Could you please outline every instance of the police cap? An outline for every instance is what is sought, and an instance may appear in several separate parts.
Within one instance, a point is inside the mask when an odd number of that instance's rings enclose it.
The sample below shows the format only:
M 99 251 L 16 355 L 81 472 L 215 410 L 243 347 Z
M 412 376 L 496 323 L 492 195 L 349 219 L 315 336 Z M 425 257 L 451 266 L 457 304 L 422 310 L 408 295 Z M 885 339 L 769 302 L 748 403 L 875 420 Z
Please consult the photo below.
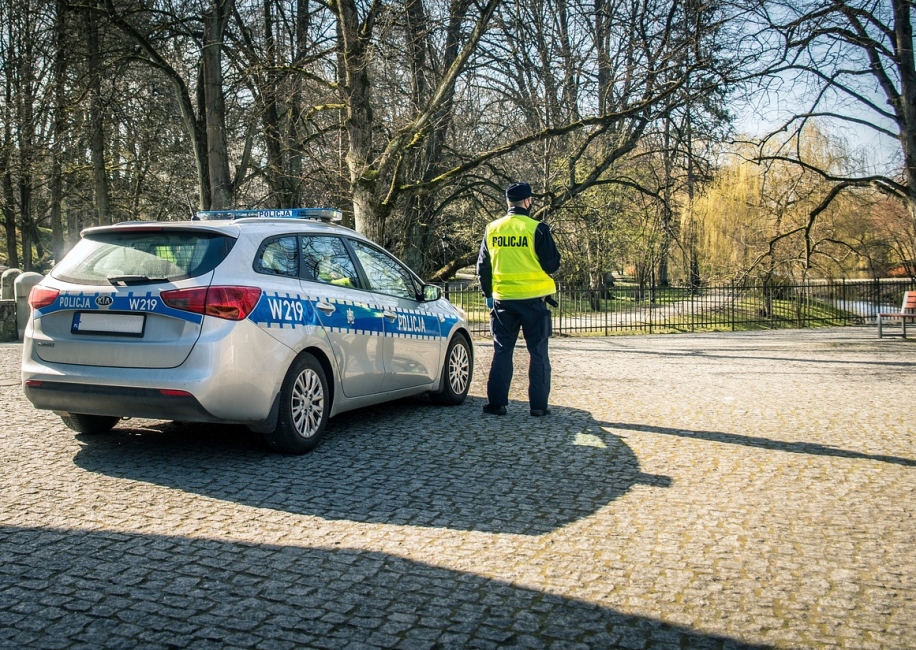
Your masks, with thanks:
M 505 194 L 507 201 L 514 203 L 530 198 L 532 194 L 531 186 L 527 183 L 523 182 L 515 183 L 508 186 L 505 192 Z

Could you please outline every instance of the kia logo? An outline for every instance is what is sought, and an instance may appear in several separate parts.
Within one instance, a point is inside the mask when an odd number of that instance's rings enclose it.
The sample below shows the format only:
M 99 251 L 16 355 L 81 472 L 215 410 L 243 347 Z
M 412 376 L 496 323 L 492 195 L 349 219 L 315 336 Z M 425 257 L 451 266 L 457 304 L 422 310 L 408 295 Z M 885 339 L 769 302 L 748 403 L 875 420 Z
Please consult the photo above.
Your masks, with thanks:
M 113 298 L 108 295 L 101 295 L 96 297 L 95 302 L 99 307 L 103 307 L 110 306 L 113 302 Z

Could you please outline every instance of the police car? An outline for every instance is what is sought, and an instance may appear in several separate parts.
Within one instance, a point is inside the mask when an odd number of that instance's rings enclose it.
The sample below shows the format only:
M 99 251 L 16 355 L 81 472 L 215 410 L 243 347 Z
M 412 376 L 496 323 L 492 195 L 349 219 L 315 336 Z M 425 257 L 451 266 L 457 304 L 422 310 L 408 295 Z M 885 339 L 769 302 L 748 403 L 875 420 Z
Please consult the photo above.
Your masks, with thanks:
M 473 349 L 465 314 L 442 296 L 439 287 L 425 284 L 395 257 L 351 229 L 339 226 L 339 210 L 308 208 L 283 210 L 201 212 L 188 222 L 132 222 L 84 230 L 80 241 L 30 293 L 31 316 L 24 334 L 22 376 L 25 395 L 36 408 L 56 411 L 70 429 L 83 433 L 110 431 L 123 417 L 243 424 L 263 434 L 270 447 L 284 453 L 302 454 L 314 448 L 332 415 L 356 408 L 426 392 L 437 405 L 458 405 L 465 400 L 472 377 Z

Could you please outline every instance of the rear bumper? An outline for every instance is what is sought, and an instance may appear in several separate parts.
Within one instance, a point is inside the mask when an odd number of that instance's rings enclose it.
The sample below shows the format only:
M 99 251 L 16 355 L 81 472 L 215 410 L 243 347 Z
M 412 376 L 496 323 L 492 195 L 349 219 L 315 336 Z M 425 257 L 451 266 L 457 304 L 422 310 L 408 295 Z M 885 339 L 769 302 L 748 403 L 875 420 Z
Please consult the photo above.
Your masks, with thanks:
M 104 386 L 55 382 L 41 382 L 40 385 L 24 386 L 25 395 L 36 408 L 60 412 L 127 417 L 162 419 L 164 414 L 168 414 L 168 419 L 201 422 L 219 422 L 223 421 L 207 411 L 193 395 L 166 395 L 157 389 L 114 386 Z
M 182 364 L 174 368 L 129 368 L 52 363 L 41 360 L 34 349 L 34 342 L 26 335 L 23 348 L 22 377 L 25 395 L 36 408 L 60 412 L 171 420 L 214 422 L 253 425 L 270 420 L 274 400 L 294 352 L 248 322 L 243 321 L 231 329 L 231 336 L 223 336 L 230 328 L 205 328 L 197 344 Z M 184 391 L 187 395 L 165 395 L 161 390 Z

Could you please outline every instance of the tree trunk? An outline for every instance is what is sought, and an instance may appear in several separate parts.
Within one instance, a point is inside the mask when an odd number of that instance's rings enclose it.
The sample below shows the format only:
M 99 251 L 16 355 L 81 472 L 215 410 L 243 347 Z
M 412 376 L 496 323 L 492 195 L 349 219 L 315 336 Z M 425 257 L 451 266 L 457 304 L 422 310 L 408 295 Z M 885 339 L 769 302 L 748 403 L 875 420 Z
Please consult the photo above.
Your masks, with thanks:
M 3 176 L 3 183 L 4 222 L 6 234 L 7 262 L 10 268 L 19 268 L 20 264 L 18 252 L 18 241 L 15 214 L 15 203 L 12 174 L 8 165 L 9 161 L 5 161 L 6 167 Z
M 673 159 L 671 129 L 671 118 L 666 116 L 664 130 L 664 144 L 662 153 L 664 166 L 664 184 L 662 194 L 662 227 L 657 274 L 659 286 L 665 287 L 669 286 L 669 260 L 672 238 L 672 226 L 673 216 L 672 201 L 673 167 L 674 163 Z
M 17 63 L 18 84 L 14 91 L 14 98 L 17 108 L 16 114 L 19 156 L 19 165 L 17 186 L 21 228 L 20 232 L 22 247 L 22 270 L 33 271 L 32 238 L 34 230 L 32 220 L 33 162 L 35 151 L 35 136 L 36 122 L 34 118 L 35 94 L 36 81 L 34 73 L 34 48 L 36 44 L 27 36 L 20 41 L 19 59 Z M 31 16 L 27 10 L 23 15 L 23 34 L 31 34 Z
M 895 107 L 899 115 L 898 122 L 902 127 L 900 137 L 904 163 L 904 172 L 906 181 L 907 195 L 904 199 L 912 219 L 913 227 L 916 232 L 916 59 L 914 59 L 914 37 L 912 21 L 913 2 L 904 0 L 893 1 L 895 45 L 897 50 L 900 81 L 900 106 Z
M 32 179 L 31 172 L 24 168 L 20 175 L 18 185 L 21 228 L 22 260 L 22 270 L 27 271 L 33 271 L 33 227 L 31 214 L 32 204 Z
M 381 216 L 377 208 L 378 201 L 375 195 L 377 171 L 371 167 L 372 155 L 372 132 L 373 114 L 370 102 L 369 57 L 368 38 L 371 34 L 371 22 L 374 17 L 367 17 L 367 27 L 361 28 L 355 0 L 340 0 L 336 3 L 340 66 L 343 75 L 342 84 L 347 111 L 345 126 L 348 142 L 348 149 L 346 157 L 353 200 L 355 229 L 376 242 L 383 241 L 384 230 Z
M 50 190 L 51 247 L 54 260 L 59 261 L 64 253 L 64 242 L 62 216 L 63 185 L 61 162 L 63 147 L 63 140 L 66 134 L 66 123 L 64 115 L 65 91 L 66 86 L 65 25 L 67 6 L 66 0 L 57 0 L 56 6 L 55 27 L 54 92 L 54 107 L 53 138 L 51 155 Z
M 101 64 L 98 19 L 98 14 L 91 9 L 85 13 L 86 20 L 89 80 L 90 120 L 90 141 L 95 193 L 97 221 L 98 225 L 106 225 L 111 223 L 108 180 L 105 161 L 105 139 L 101 92 Z
M 607 112 L 609 95 L 612 75 L 610 53 L 609 55 L 610 15 L 607 0 L 594 0 L 595 24 L 595 42 L 597 65 L 597 83 L 598 101 L 597 114 L 602 115 Z
M 226 209 L 232 207 L 232 182 L 229 167 L 225 114 L 225 101 L 221 57 L 223 45 L 222 41 L 228 17 L 231 13 L 233 0 L 213 0 L 209 10 L 203 17 L 204 29 L 203 46 L 201 62 L 207 151 L 211 197 L 210 198 L 210 209 Z
M 289 99 L 292 118 L 287 123 L 287 137 L 289 142 L 294 144 L 289 155 L 289 175 L 296 181 L 292 184 L 291 197 L 291 205 L 302 205 L 303 154 L 301 147 L 295 146 L 300 140 L 300 133 L 299 118 L 307 101 L 299 85 Z M 297 64 L 309 55 L 309 33 L 311 22 L 311 14 L 309 8 L 309 0 L 295 0 L 296 10 L 296 19 L 294 35 L 295 48 L 294 60 Z M 339 168 L 339 163 L 334 162 L 334 166 Z
M 357 177 L 352 188 L 353 204 L 356 231 L 364 235 L 373 241 L 383 245 L 385 240 L 385 222 L 384 215 L 379 208 L 374 189 L 374 183 L 366 182 Z M 351 179 L 354 175 L 353 166 L 351 163 Z
M 7 263 L 10 268 L 19 268 L 18 242 L 16 222 L 15 198 L 13 186 L 12 165 L 11 153 L 13 149 L 13 136 L 12 132 L 13 114 L 12 87 L 9 74 L 5 76 L 4 97 L 5 101 L 3 107 L 4 139 L 2 145 L 2 179 L 2 204 L 6 239 Z M 3 62 L 9 67 L 10 63 L 8 60 Z
M 284 166 L 282 153 L 280 121 L 277 106 L 278 76 L 275 71 L 276 63 L 276 45 L 274 37 L 273 12 L 272 0 L 263 0 L 263 22 L 265 45 L 266 78 L 261 93 L 263 108 L 261 112 L 267 158 L 267 167 L 265 171 L 265 177 L 273 202 L 273 207 L 289 207 L 283 187 Z
M 607 307 L 601 300 L 609 300 L 611 296 L 610 289 L 614 284 L 612 270 L 613 264 L 609 258 L 610 242 L 610 231 L 599 220 L 595 219 L 590 223 L 584 224 L 580 232 L 585 239 L 586 255 L 586 271 L 588 275 L 590 292 L 589 303 L 592 311 L 603 311 Z

